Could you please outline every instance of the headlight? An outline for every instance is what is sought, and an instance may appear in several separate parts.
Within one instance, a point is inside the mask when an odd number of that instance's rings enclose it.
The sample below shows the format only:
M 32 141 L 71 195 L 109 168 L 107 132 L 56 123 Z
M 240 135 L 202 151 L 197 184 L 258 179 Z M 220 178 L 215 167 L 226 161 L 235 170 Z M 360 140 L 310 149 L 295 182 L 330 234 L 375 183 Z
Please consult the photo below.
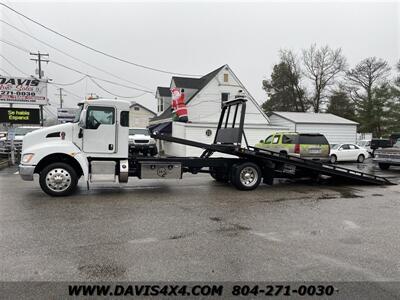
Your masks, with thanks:
M 150 137 L 149 143 L 151 144 L 155 144 L 156 143 L 155 139 L 151 138 Z
M 32 153 L 26 153 L 28 154 L 24 154 L 21 161 L 23 163 L 29 163 L 32 159 L 34 156 L 34 154 Z

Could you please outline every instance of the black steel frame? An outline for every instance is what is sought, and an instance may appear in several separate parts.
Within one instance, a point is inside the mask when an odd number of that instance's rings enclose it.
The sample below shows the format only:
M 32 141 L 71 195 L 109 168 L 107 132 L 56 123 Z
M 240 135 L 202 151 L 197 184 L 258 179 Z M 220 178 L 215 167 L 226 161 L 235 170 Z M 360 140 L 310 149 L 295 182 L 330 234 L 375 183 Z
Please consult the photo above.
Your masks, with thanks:
M 304 159 L 290 155 L 283 157 L 278 153 L 264 149 L 248 146 L 244 131 L 244 124 L 246 108 L 246 99 L 242 98 L 232 100 L 228 101 L 223 104 L 221 113 L 213 144 L 207 144 L 189 140 L 178 138 L 155 132 L 151 133 L 153 138 L 194 147 L 201 148 L 205 150 L 199 158 L 177 157 L 151 159 L 162 162 L 169 161 L 174 162 L 179 161 L 186 170 L 196 170 L 203 167 L 219 167 L 230 166 L 239 160 L 256 162 L 262 169 L 265 176 L 276 177 L 288 177 L 291 175 L 284 172 L 285 166 L 294 166 L 299 170 L 313 174 L 321 174 L 340 178 L 351 179 L 359 182 L 382 185 L 393 185 L 393 183 L 384 177 L 344 168 L 325 163 Z M 238 157 L 237 159 L 227 158 L 209 158 L 215 152 L 223 153 Z M 234 112 L 233 125 L 229 128 L 229 116 L 233 106 Z M 241 113 L 238 127 L 236 127 L 236 121 L 238 110 L 241 105 Z M 241 142 L 244 136 L 247 148 L 241 148 Z M 136 163 L 147 160 L 143 158 L 135 158 Z M 218 134 L 227 130 L 222 137 Z

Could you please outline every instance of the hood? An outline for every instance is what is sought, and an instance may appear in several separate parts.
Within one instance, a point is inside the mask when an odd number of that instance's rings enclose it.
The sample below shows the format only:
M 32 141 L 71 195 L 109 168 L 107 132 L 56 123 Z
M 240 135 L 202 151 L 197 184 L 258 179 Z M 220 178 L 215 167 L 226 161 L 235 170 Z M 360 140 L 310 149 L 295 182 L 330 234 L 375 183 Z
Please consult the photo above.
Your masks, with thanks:
M 384 153 L 395 153 L 400 155 L 400 148 L 396 147 L 392 147 L 390 148 L 383 148 L 375 150 L 375 154 Z
M 132 139 L 148 139 L 152 138 L 148 135 L 140 134 L 137 134 L 133 135 L 129 135 L 129 138 Z
M 64 123 L 66 124 L 61 124 L 43 128 L 27 133 L 23 138 L 23 146 L 22 151 L 27 148 L 40 143 L 46 142 L 48 140 L 61 139 L 57 133 L 65 132 L 65 140 L 72 140 L 72 138 L 74 123 Z M 54 136 L 48 136 L 54 132 Z

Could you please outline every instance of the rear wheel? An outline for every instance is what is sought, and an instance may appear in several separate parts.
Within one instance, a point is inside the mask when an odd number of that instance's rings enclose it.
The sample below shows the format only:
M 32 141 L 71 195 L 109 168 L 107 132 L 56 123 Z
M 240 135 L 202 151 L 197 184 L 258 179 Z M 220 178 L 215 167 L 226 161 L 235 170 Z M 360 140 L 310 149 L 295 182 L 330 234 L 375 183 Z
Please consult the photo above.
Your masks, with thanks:
M 378 163 L 380 169 L 383 170 L 388 170 L 390 166 L 390 164 L 384 163 Z
M 232 168 L 232 182 L 235 187 L 240 190 L 252 190 L 258 187 L 260 183 L 262 177 L 260 168 L 254 163 L 246 162 L 248 163 L 243 163 L 239 165 Z
M 357 159 L 358 164 L 359 163 L 363 163 L 365 159 L 365 156 L 362 154 L 360 154 Z
M 78 177 L 74 168 L 67 164 L 59 162 L 60 163 L 53 163 L 43 169 L 40 173 L 40 177 L 39 181 L 41 187 L 44 192 L 52 196 L 65 196 L 69 195 L 74 192 L 78 181 Z
M 330 161 L 333 165 L 334 164 L 337 162 L 337 156 L 335 155 L 331 155 L 330 157 Z

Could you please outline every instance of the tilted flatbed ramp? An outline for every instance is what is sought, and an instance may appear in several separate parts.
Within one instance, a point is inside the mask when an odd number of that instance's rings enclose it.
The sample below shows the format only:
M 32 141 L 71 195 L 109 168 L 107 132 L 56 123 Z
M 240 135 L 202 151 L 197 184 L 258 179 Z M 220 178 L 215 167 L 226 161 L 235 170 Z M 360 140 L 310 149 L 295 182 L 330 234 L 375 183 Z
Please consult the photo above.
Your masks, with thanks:
M 248 149 L 229 146 L 225 145 L 207 144 L 156 133 L 152 135 L 154 138 L 166 141 L 204 149 L 207 151 L 217 152 L 257 161 L 261 161 L 266 163 L 271 162 L 275 164 L 282 164 L 288 166 L 294 166 L 303 170 L 308 171 L 314 174 L 320 174 L 345 179 L 349 179 L 360 182 L 378 185 L 396 185 L 384 177 L 379 176 L 341 167 L 327 163 L 323 163 L 311 160 L 304 159 L 294 156 L 281 156 L 280 153 L 275 152 L 260 148 L 250 147 Z
M 204 149 L 205 150 L 200 158 L 208 158 L 215 152 L 227 154 L 246 159 L 264 166 L 264 181 L 266 176 L 270 178 L 289 177 L 299 171 L 311 176 L 320 175 L 325 175 L 341 179 L 348 179 L 359 182 L 378 185 L 396 185 L 384 177 L 336 166 L 330 164 L 301 158 L 291 155 L 287 155 L 283 156 L 279 153 L 264 149 L 249 146 L 243 130 L 246 106 L 246 100 L 243 98 L 238 98 L 224 103 L 222 109 L 218 126 L 215 134 L 215 138 L 213 144 L 207 144 L 180 138 L 174 137 L 156 132 L 152 132 L 152 138 Z M 248 146 L 245 148 L 241 147 L 242 137 Z

